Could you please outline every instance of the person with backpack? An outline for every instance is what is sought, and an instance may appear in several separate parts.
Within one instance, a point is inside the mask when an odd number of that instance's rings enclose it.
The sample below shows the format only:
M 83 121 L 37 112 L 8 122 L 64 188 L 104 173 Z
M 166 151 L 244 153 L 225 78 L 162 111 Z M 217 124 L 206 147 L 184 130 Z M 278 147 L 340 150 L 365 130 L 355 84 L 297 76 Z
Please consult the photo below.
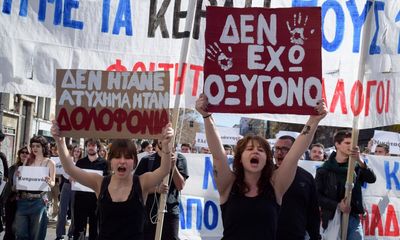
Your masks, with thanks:
M 147 219 L 145 227 L 145 240 L 151 240 L 155 239 L 156 228 L 157 224 L 158 210 L 159 206 L 157 205 L 161 193 L 168 193 L 166 205 L 167 211 L 164 216 L 164 220 L 161 240 L 179 240 L 179 215 L 180 211 L 179 209 L 180 191 L 184 188 L 186 179 L 189 177 L 186 158 L 181 153 L 173 153 L 174 162 L 171 165 L 171 169 L 169 181 L 170 185 L 162 184 L 153 188 L 153 191 L 149 195 L 146 204 Z M 162 154 L 164 150 L 164 148 L 156 138 L 153 143 L 155 146 L 156 152 L 142 158 L 134 174 L 139 176 L 148 172 L 152 172 L 160 166 Z
M 60 160 L 66 173 L 80 183 L 94 190 L 97 198 L 97 209 L 99 224 L 98 240 L 125 239 L 143 239 L 143 235 L 145 216 L 145 210 L 144 206 L 148 193 L 169 173 L 171 162 L 171 153 L 169 148 L 169 144 L 174 133 L 170 123 L 163 129 L 161 144 L 163 148 L 161 164 L 159 168 L 152 172 L 147 173 L 140 176 L 134 176 L 133 172 L 138 161 L 135 143 L 131 140 L 125 139 L 121 139 L 113 140 L 107 160 L 110 161 L 111 175 L 103 177 L 95 173 L 89 173 L 75 166 L 65 144 L 65 139 L 60 136 L 60 131 L 56 121 L 53 121 L 51 132 L 56 142 L 59 149 Z

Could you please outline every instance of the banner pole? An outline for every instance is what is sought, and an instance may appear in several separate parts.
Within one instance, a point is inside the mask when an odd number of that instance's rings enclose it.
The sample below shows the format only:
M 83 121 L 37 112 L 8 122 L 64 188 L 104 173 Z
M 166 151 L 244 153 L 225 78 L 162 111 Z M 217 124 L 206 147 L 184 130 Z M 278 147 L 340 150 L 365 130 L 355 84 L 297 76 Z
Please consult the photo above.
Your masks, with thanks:
M 183 64 L 187 62 L 192 34 L 194 18 L 195 14 L 194 14 L 196 7 L 196 0 L 190 0 L 188 5 L 187 16 L 185 26 L 185 31 L 189 31 L 189 37 L 183 39 L 182 42 L 178 73 L 181 77 L 181 81 L 176 81 L 176 88 L 174 88 L 175 94 L 176 92 L 175 99 L 174 108 L 172 112 L 172 125 L 173 129 L 177 129 L 177 125 L 179 116 L 179 111 L 181 98 L 180 91 L 181 82 L 184 82 L 186 77 L 186 72 L 184 72 Z M 167 195 L 168 193 L 164 194 L 160 194 L 159 206 L 158 210 L 156 231 L 155 236 L 155 240 L 161 240 L 164 218 L 166 203 Z M 169 181 L 170 173 L 163 180 L 163 184 L 169 184 L 168 179 Z M 172 142 L 172 146 L 169 146 L 170 150 L 174 147 L 176 138 L 176 134 L 175 134 Z M 174 168 L 172 168 L 171 176 L 174 174 Z
M 372 10 L 367 9 L 366 14 L 367 12 L 366 20 L 363 31 L 362 36 L 362 40 L 360 49 L 359 66 L 358 65 L 357 79 L 362 85 L 364 81 L 366 56 L 368 52 L 368 45 L 367 43 L 370 38 L 371 28 L 371 24 L 374 6 L 374 0 L 372 0 L 371 8 Z M 345 202 L 347 207 L 350 207 L 352 195 L 352 190 L 354 186 L 354 171 L 357 160 L 351 156 L 349 158 L 347 175 L 345 187 Z M 351 148 L 358 146 L 359 128 L 359 116 L 355 116 L 353 119 L 352 129 L 352 133 Z M 341 230 L 341 240 L 346 240 L 347 238 L 348 227 L 349 219 L 349 213 L 342 213 Z M 355 106 L 359 106 L 360 103 L 359 100 L 361 96 L 355 97 Z

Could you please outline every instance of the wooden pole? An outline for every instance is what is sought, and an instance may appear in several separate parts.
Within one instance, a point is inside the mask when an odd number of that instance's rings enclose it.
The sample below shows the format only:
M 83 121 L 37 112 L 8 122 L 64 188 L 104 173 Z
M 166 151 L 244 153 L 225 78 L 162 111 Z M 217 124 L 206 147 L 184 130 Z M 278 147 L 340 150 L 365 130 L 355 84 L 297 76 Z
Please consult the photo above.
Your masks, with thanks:
M 194 15 L 196 0 L 190 0 L 188 5 L 187 18 L 186 17 L 185 31 L 189 31 L 190 33 L 189 37 L 182 40 L 181 54 L 180 57 L 178 73 L 181 77 L 181 81 L 177 81 L 175 91 L 176 92 L 174 108 L 172 114 L 172 124 L 174 129 L 177 129 L 177 125 L 179 116 L 179 112 L 180 102 L 181 96 L 179 92 L 180 88 L 180 83 L 184 81 L 186 77 L 186 73 L 183 73 L 183 64 L 187 62 L 188 57 L 189 53 L 190 41 L 192 37 L 192 32 L 194 19 Z M 159 205 L 157 217 L 157 223 L 155 236 L 155 240 L 161 240 L 162 232 L 165 210 L 167 195 L 168 193 L 160 195 Z M 170 176 L 169 173 L 163 180 L 163 184 L 169 184 L 168 180 Z M 174 145 L 176 136 L 175 134 L 172 143 Z M 173 168 L 171 175 L 175 174 L 174 173 L 174 168 Z M 169 146 L 170 150 L 173 146 Z
M 374 0 L 372 0 L 371 10 L 367 11 L 366 21 L 363 29 L 362 40 L 360 50 L 359 65 L 357 75 L 357 80 L 364 82 L 365 69 L 366 55 L 368 51 L 368 43 L 370 38 L 371 26 L 371 21 L 374 9 Z M 352 190 L 354 186 L 354 171 L 357 160 L 352 157 L 349 158 L 347 175 L 345 187 L 345 202 L 347 207 L 349 207 L 351 203 L 352 194 Z M 352 149 L 358 145 L 359 127 L 359 117 L 356 115 L 353 119 L 351 147 Z M 348 227 L 349 217 L 349 213 L 342 213 L 341 232 L 341 240 L 346 240 L 347 238 Z M 359 97 L 355 97 L 355 106 L 359 106 Z

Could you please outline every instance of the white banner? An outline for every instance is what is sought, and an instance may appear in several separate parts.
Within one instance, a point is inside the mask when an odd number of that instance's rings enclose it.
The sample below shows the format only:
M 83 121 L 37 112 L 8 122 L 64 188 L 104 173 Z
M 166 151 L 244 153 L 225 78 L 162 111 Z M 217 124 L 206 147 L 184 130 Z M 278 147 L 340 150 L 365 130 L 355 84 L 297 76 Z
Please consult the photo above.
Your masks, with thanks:
M 32 191 L 50 191 L 50 188 L 48 184 L 45 180 L 45 176 L 49 176 L 49 168 L 47 167 L 43 167 L 23 166 L 18 167 L 19 175 L 17 178 L 16 187 L 17 190 Z
M 188 161 L 189 175 L 190 175 L 182 192 L 180 208 L 180 235 L 181 239 L 221 239 L 223 230 L 219 202 L 219 196 L 213 179 L 212 162 L 212 157 L 209 155 L 197 154 L 184 154 Z M 400 238 L 398 219 L 400 218 L 400 157 L 385 157 L 369 155 L 366 157 L 369 167 L 374 170 L 377 177 L 376 183 L 372 184 L 366 184 L 363 188 L 363 198 L 365 203 L 367 214 L 363 221 L 365 235 L 365 239 L 377 239 L 394 240 Z M 323 162 L 305 161 L 300 161 L 299 165 L 314 175 L 318 166 Z M 227 161 L 233 162 L 232 158 Z
M 85 186 L 76 181 L 72 181 L 71 188 L 71 190 L 75 191 L 90 192 L 95 192 L 90 188 Z M 95 173 L 100 175 L 103 176 L 103 171 L 90 169 L 81 169 L 83 170 L 90 173 Z
M 391 154 L 400 155 L 400 135 L 399 133 L 384 131 L 376 130 L 375 129 L 374 134 L 372 141 L 373 144 L 371 148 L 371 152 L 375 152 L 376 146 L 379 144 L 383 143 L 388 145 L 389 147 L 389 153 Z
M 238 140 L 239 140 L 244 137 L 243 136 L 239 134 L 240 130 L 239 128 L 223 127 L 217 127 L 223 145 L 224 144 L 230 145 L 232 146 L 236 145 Z M 201 133 L 197 132 L 195 138 L 195 146 L 198 147 L 208 147 L 208 143 L 207 142 L 205 133 Z
M 203 80 L 205 8 L 211 3 L 219 6 L 248 7 L 262 7 L 270 0 L 194 1 L 187 0 L 177 1 L 135 1 L 127 0 L 111 1 L 107 0 L 71 1 L 63 5 L 56 1 L 22 1 L 26 4 L 3 0 L 0 17 L 0 92 L 5 92 L 54 97 L 55 72 L 56 68 L 141 71 L 150 70 L 169 70 L 171 74 L 171 107 L 176 94 L 185 95 L 181 102 L 181 107 L 193 108 L 196 97 L 202 92 Z M 392 0 L 376 1 L 372 7 L 372 1 L 338 0 L 333 1 L 321 0 L 271 0 L 271 7 L 322 6 L 322 30 L 323 92 L 330 114 L 321 124 L 334 126 L 351 127 L 354 115 L 359 117 L 360 129 L 400 123 L 399 99 L 400 63 L 399 15 L 400 1 Z M 370 36 L 365 41 L 367 49 L 364 79 L 357 80 L 363 29 L 370 29 Z M 306 116 L 262 114 L 245 116 L 286 122 L 305 123 Z M 306 17 L 297 19 L 296 29 L 303 32 L 306 22 Z M 193 18 L 193 30 L 185 29 L 185 24 Z M 372 17 L 371 26 L 366 28 L 366 14 Z M 175 89 L 177 81 L 181 83 L 181 89 Z M 282 97 L 288 97 L 286 93 L 282 93 Z M 178 73 L 181 66 L 183 74 Z M 285 28 L 285 23 L 278 23 Z

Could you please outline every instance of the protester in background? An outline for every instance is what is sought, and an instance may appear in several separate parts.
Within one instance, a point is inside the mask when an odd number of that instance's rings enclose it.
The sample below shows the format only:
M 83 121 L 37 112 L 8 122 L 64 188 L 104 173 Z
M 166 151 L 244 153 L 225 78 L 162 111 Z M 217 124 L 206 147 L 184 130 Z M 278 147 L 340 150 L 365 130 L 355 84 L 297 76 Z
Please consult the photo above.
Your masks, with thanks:
M 337 208 L 343 213 L 349 213 L 349 219 L 347 235 L 347 239 L 356 240 L 365 238 L 360 220 L 360 215 L 364 214 L 364 210 L 361 187 L 363 183 L 373 183 L 377 180 L 374 173 L 361 158 L 358 146 L 351 149 L 351 139 L 352 135 L 351 131 L 345 130 L 340 130 L 334 136 L 334 141 L 336 152 L 333 152 L 320 168 L 317 169 L 316 176 L 316 181 L 319 204 L 321 208 L 321 217 L 323 230 L 327 228 L 329 220 L 333 219 Z M 345 192 L 349 158 L 351 155 L 356 161 L 356 166 L 354 172 L 354 186 L 352 190 L 351 201 L 350 207 L 346 206 L 345 199 Z
M 0 173 L 0 183 L 1 185 L 2 181 L 7 181 L 8 177 L 8 164 L 6 156 L 3 152 L 0 151 L 0 158 L 2 163 L 2 167 L 3 171 L 1 172 Z M 1 232 L 4 230 L 3 227 L 2 217 L 1 216 L 3 216 L 3 204 L 4 200 L 2 195 L 0 191 L 0 233 Z M 3 142 L 5 138 L 5 134 L 0 130 L 0 150 Z
M 277 240 L 291 240 L 304 239 L 308 235 L 310 240 L 317 240 L 321 238 L 320 233 L 320 215 L 314 178 L 311 174 L 301 167 L 297 167 L 294 179 L 292 183 L 286 192 L 283 197 L 279 215 L 277 235 Z M 286 135 L 279 137 L 274 146 L 274 156 L 277 168 L 279 169 L 294 143 L 296 139 L 291 136 Z
M 277 170 L 274 170 L 270 146 L 264 138 L 257 136 L 249 135 L 238 141 L 236 148 L 233 165 L 233 171 L 229 167 L 223 147 L 212 116 L 207 110 L 208 98 L 202 93 L 196 103 L 196 110 L 203 116 L 207 141 L 211 150 L 213 156 L 214 172 L 214 177 L 220 197 L 221 210 L 224 229 L 223 235 L 225 239 L 275 239 L 276 233 L 279 210 L 279 206 L 286 191 L 293 181 L 297 166 L 297 162 L 300 157 L 308 147 L 313 137 L 320 120 L 325 117 L 327 111 L 324 103 L 320 100 L 315 108 L 317 114 L 310 117 L 303 130 L 287 154 L 285 159 Z
M 389 152 L 390 148 L 389 150 L 389 145 L 382 143 L 381 143 L 377 145 L 375 149 L 375 155 L 384 156 L 390 156 Z
M 46 192 L 38 191 L 25 191 L 19 190 L 17 197 L 17 207 L 15 219 L 15 229 L 16 239 L 27 239 L 44 240 L 46 236 L 47 226 L 48 221 L 46 205 L 48 200 L 47 197 Z M 28 159 L 23 164 L 23 166 L 40 167 L 47 167 L 49 170 L 49 174 L 45 179 L 50 188 L 55 186 L 55 163 L 48 158 L 50 155 L 47 139 L 42 136 L 36 136 L 30 139 L 30 143 L 31 153 Z M 20 174 L 17 170 L 17 176 Z
M 325 160 L 324 145 L 323 145 L 320 143 L 314 143 L 316 144 L 312 144 L 310 148 L 310 160 L 315 161 L 323 161 Z
M 181 153 L 174 153 L 173 158 L 177 160 L 171 165 L 170 186 L 161 184 L 159 186 L 155 186 L 148 196 L 146 203 L 146 210 L 148 217 L 146 222 L 144 236 L 146 240 L 153 240 L 155 237 L 158 208 L 159 206 L 155 203 L 159 202 L 160 193 L 168 193 L 167 198 L 166 207 L 167 211 L 164 216 L 164 221 L 162 233 L 162 240 L 174 240 L 179 239 L 179 215 L 180 211 L 179 209 L 180 191 L 184 188 L 186 179 L 189 178 L 186 158 Z M 162 153 L 163 155 L 164 148 L 159 140 L 156 139 L 152 142 L 156 143 L 156 153 L 143 157 L 140 162 L 134 174 L 139 176 L 148 172 L 150 172 L 160 167 Z
M 96 240 L 98 236 L 97 228 L 97 224 L 96 203 L 97 201 L 95 193 L 91 192 L 75 191 L 74 208 L 73 216 L 74 220 L 73 233 L 73 239 L 76 240 L 86 236 L 86 227 L 89 219 L 89 240 Z M 104 176 L 108 174 L 108 166 L 106 160 L 102 158 L 97 154 L 100 148 L 100 140 L 91 138 L 85 141 L 87 156 L 78 160 L 76 163 L 76 167 L 84 169 L 88 169 L 102 171 Z M 60 141 L 56 141 L 57 145 L 60 145 Z M 53 129 L 57 126 L 53 124 Z M 70 176 L 75 180 L 74 176 Z
M 151 154 L 153 152 L 153 148 L 152 144 L 149 143 L 149 141 L 143 141 L 141 144 L 141 152 L 146 152 L 147 154 Z
M 15 184 L 16 184 L 16 172 L 18 168 L 23 165 L 23 162 L 26 162 L 29 156 L 29 152 L 28 147 L 25 146 L 17 151 L 17 158 L 15 163 L 8 169 L 8 173 L 9 179 L 5 187 L 4 193 L 5 207 L 5 229 L 4 240 L 15 240 L 15 235 L 13 229 L 13 223 L 14 223 L 17 206 L 17 192 Z
M 52 206 L 51 216 L 51 220 L 54 220 L 57 215 L 58 215 L 59 207 L 59 197 L 61 188 L 60 185 L 60 180 L 61 176 L 57 174 L 56 175 L 55 182 L 55 186 L 51 188 L 51 190 L 49 194 L 49 200 L 48 204 L 51 206 Z M 50 145 L 50 158 L 54 158 L 52 157 L 58 158 L 58 150 L 56 144 L 53 142 L 51 142 Z
M 169 148 L 169 144 L 174 134 L 170 123 L 163 129 L 161 143 L 163 151 L 161 152 L 162 158 L 160 167 L 154 171 L 146 173 L 138 177 L 131 175 L 138 161 L 135 144 L 130 140 L 120 139 L 112 141 L 108 160 L 111 164 L 113 175 L 105 177 L 95 174 L 86 172 L 74 166 L 66 149 L 64 139 L 60 137 L 60 133 L 58 129 L 57 124 L 53 121 L 52 133 L 60 149 L 61 161 L 66 172 L 79 182 L 93 189 L 98 199 L 97 203 L 99 214 L 99 240 L 126 239 L 143 239 L 143 227 L 145 219 L 145 212 L 144 203 L 149 192 L 153 191 L 154 187 L 161 182 L 171 168 L 171 153 Z
M 200 152 L 202 154 L 210 154 L 211 153 L 208 147 L 201 147 Z
M 100 146 L 99 155 L 101 158 L 106 159 L 107 159 L 107 153 L 108 155 L 107 151 L 107 148 L 105 144 L 101 144 Z
M 190 143 L 182 143 L 181 146 L 181 153 L 191 153 L 192 151 L 192 147 Z
M 233 155 L 233 151 L 232 146 L 228 145 L 229 144 L 224 144 L 223 147 L 225 151 L 226 155 Z
M 57 220 L 56 233 L 56 240 L 64 239 L 64 235 L 66 234 L 66 227 L 65 227 L 67 220 L 67 215 L 69 209 L 71 213 L 71 223 L 69 227 L 68 233 L 68 237 L 71 238 L 73 237 L 73 227 L 74 223 L 73 212 L 73 200 L 75 196 L 75 191 L 72 191 L 71 188 L 70 176 L 66 174 L 62 176 L 63 182 L 60 198 L 60 207 Z M 82 158 L 82 149 L 78 146 L 74 146 L 70 152 L 67 146 L 67 148 L 69 153 L 72 152 L 73 163 L 76 164 L 77 161 Z

